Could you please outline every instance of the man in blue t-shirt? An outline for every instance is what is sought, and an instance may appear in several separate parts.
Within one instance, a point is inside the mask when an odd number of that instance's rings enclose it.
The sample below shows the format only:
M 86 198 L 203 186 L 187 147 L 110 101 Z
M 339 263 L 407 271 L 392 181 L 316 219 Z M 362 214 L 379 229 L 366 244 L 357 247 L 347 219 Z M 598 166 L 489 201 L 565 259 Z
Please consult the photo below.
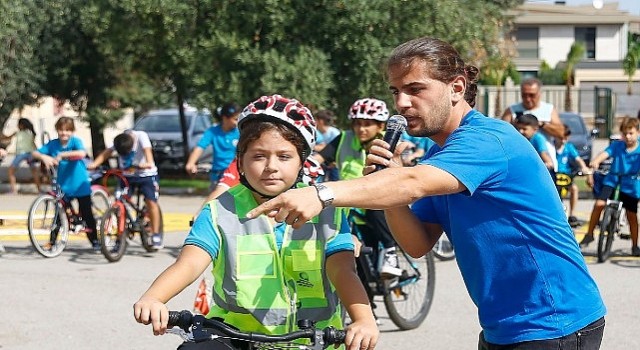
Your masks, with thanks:
M 469 295 L 477 307 L 481 327 L 478 349 L 598 349 L 603 336 L 606 310 L 597 286 L 590 274 L 564 213 L 552 179 L 533 148 L 509 123 L 484 116 L 474 109 L 478 68 L 466 65 L 452 46 L 435 38 L 423 37 L 402 44 L 393 51 L 387 62 L 388 81 L 397 110 L 407 119 L 409 135 L 431 138 L 435 143 L 421 162 L 413 167 L 402 167 L 400 155 L 404 147 L 401 142 L 393 153 L 384 140 L 374 140 L 368 157 L 367 176 L 350 180 L 324 183 L 322 187 L 290 190 L 262 204 L 247 214 L 250 219 L 261 213 L 268 213 L 277 220 L 300 226 L 328 205 L 384 209 L 387 221 L 398 243 L 410 256 L 419 257 L 428 253 L 444 231 L 454 247 L 457 261 Z M 390 168 L 373 172 L 375 163 Z
M 239 137 L 239 132 L 237 128 L 237 124 L 238 116 L 241 111 L 240 107 L 234 103 L 227 103 L 221 107 L 218 113 L 220 123 L 207 129 L 191 153 L 184 169 L 190 174 L 195 174 L 197 171 L 196 163 L 206 148 L 211 146 L 213 150 L 213 156 L 212 165 L 210 173 L 210 182 L 209 192 L 214 189 L 222 176 L 225 170 L 233 160 L 236 154 L 236 148 Z

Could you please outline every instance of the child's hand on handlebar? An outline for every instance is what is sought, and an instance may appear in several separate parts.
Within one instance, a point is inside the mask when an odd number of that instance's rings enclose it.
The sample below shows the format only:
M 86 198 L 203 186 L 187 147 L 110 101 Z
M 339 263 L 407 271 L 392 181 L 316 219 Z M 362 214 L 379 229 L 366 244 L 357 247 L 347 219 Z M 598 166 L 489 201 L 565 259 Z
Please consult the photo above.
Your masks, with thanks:
M 158 300 L 153 298 L 143 296 L 134 305 L 134 317 L 137 322 L 147 325 L 151 324 L 154 335 L 161 335 L 165 333 L 167 329 L 168 315 L 169 315 L 167 307 L 165 304 Z

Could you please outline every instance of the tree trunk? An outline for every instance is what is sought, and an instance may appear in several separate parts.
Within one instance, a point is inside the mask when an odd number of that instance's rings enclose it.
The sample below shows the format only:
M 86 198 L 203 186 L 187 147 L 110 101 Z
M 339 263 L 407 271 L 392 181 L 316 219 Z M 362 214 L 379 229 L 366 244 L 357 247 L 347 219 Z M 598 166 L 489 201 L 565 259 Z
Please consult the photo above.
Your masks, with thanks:
M 567 111 L 572 111 L 572 101 L 571 86 L 570 82 L 567 82 L 566 87 L 565 93 L 565 97 L 564 110 Z
M 183 153 L 184 165 L 186 165 L 189 157 L 190 152 L 188 135 L 187 128 L 188 127 L 184 110 L 184 97 L 181 91 L 180 92 L 179 88 L 176 94 L 180 119 L 181 128 L 183 143 Z
M 89 121 L 89 125 L 91 133 L 92 149 L 93 158 L 95 159 L 95 157 L 105 150 L 106 146 L 105 145 L 104 135 L 103 132 L 104 126 L 100 125 L 96 125 L 99 123 Z

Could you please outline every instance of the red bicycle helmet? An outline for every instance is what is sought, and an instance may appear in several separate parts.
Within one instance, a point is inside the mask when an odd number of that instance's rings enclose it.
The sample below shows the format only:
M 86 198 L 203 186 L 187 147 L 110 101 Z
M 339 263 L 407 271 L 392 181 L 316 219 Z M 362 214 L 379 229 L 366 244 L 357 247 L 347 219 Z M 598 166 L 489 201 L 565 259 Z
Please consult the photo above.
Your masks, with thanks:
M 349 110 L 348 118 L 351 120 L 356 119 L 369 119 L 384 122 L 386 122 L 389 117 L 389 112 L 386 105 L 384 101 L 372 98 L 366 98 L 357 100 L 353 103 Z
M 243 125 L 247 120 L 260 119 L 264 119 L 282 123 L 293 128 L 304 138 L 306 147 L 303 159 L 310 155 L 316 143 L 316 124 L 311 111 L 295 99 L 290 99 L 277 94 L 269 96 L 263 96 L 246 106 L 239 116 L 238 123 L 238 128 L 242 130 Z

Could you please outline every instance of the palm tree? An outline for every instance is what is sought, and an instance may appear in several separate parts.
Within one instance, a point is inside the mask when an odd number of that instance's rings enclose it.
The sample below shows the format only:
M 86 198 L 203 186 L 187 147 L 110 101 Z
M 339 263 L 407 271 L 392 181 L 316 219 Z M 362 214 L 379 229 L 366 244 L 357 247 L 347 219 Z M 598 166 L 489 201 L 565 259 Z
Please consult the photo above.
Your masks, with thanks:
M 627 53 L 623 61 L 623 69 L 625 74 L 628 78 L 627 93 L 628 95 L 632 95 L 632 88 L 633 78 L 640 62 L 640 44 L 634 42 L 630 42 Z
M 570 49 L 569 53 L 567 55 L 566 64 L 565 68 L 563 72 L 563 76 L 565 80 L 566 87 L 565 94 L 565 100 L 564 111 L 572 111 L 572 99 L 571 88 L 573 84 L 574 76 L 574 69 L 575 65 L 583 59 L 586 51 L 585 43 L 581 42 L 574 42 Z

